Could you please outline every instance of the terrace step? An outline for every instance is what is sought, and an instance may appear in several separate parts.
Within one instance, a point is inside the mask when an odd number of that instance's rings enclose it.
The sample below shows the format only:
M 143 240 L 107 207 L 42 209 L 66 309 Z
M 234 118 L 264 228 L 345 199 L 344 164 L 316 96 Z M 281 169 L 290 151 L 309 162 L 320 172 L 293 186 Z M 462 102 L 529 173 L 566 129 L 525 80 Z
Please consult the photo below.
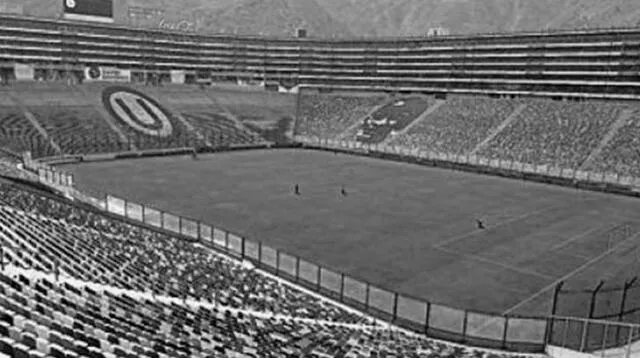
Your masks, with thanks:
M 586 170 L 590 168 L 594 162 L 599 156 L 602 151 L 607 145 L 616 135 L 619 131 L 633 115 L 634 111 L 630 109 L 622 110 L 618 118 L 611 126 L 608 132 L 602 139 L 596 148 L 591 152 L 587 158 L 580 167 L 579 170 Z
M 511 124 L 518 118 L 520 114 L 527 106 L 526 104 L 521 104 L 492 132 L 481 142 L 473 149 L 470 155 L 474 155 L 478 152 L 485 148 L 495 137 Z
M 29 110 L 25 104 L 20 98 L 14 91 L 9 91 L 8 96 L 10 100 L 14 102 L 16 106 L 20 108 L 25 117 L 39 133 L 41 136 L 47 140 L 56 153 L 62 154 L 62 151 L 58 144 L 49 136 L 46 130 L 42 127 L 34 114 Z

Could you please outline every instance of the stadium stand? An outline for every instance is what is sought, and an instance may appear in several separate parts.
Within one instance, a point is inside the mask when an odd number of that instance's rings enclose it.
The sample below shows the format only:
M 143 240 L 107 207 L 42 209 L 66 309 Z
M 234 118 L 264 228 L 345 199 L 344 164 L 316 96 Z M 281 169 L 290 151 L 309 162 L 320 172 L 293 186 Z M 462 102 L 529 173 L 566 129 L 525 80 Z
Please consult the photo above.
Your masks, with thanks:
M 0 331 L 4 337 L 0 341 L 0 352 L 11 356 L 96 357 L 263 357 L 423 357 L 438 356 L 459 357 L 470 356 L 503 358 L 511 355 L 493 353 L 449 345 L 406 333 L 353 325 L 333 325 L 318 321 L 308 321 L 287 317 L 264 316 L 251 312 L 190 302 L 186 304 L 160 298 L 113 290 L 107 287 L 83 285 L 63 279 L 57 281 L 46 275 L 29 275 L 29 271 L 10 270 L 0 275 L 0 290 L 6 295 L 0 302 Z
M 298 134 L 317 136 L 324 138 L 328 138 L 340 136 L 353 126 L 357 125 L 359 121 L 384 100 L 380 97 L 370 96 L 365 97 L 332 95 L 333 96 L 319 95 L 305 95 L 301 101 L 300 106 L 298 122 L 296 126 Z
M 640 154 L 639 150 L 640 146 L 639 140 L 640 136 L 639 117 L 640 119 L 640 109 L 636 105 L 628 109 L 629 114 L 609 143 L 605 146 L 600 154 L 594 162 L 594 170 L 615 173 L 626 176 L 630 175 L 636 177 L 640 177 Z
M 540 165 L 546 164 L 564 168 L 578 169 L 596 147 L 619 115 L 621 110 L 617 102 L 602 102 L 598 101 L 580 102 L 565 102 L 545 100 L 529 100 L 526 107 L 511 124 L 498 133 L 485 149 L 481 150 L 478 154 L 493 158 L 511 160 Z
M 381 108 L 377 110 L 364 120 L 356 136 L 357 140 L 366 143 L 379 143 L 385 141 L 389 135 L 393 135 L 397 132 L 402 131 L 427 110 L 431 103 L 429 99 L 422 97 L 411 97 L 407 98 L 396 98 L 391 102 L 386 104 Z
M 214 298 L 235 308 L 248 308 L 310 318 L 338 320 L 347 322 L 358 321 L 360 318 L 332 308 L 308 296 L 266 279 L 252 271 L 219 256 L 212 255 L 205 249 L 192 243 L 108 219 L 95 214 L 78 210 L 74 206 L 53 201 L 3 185 L 0 189 L 3 194 L 1 200 L 25 211 L 46 216 L 54 220 L 29 216 L 17 211 L 5 210 L 0 213 L 0 221 L 3 228 L 12 228 L 33 246 L 50 249 L 40 253 L 42 260 L 27 260 L 43 269 L 51 270 L 53 261 L 60 260 L 60 271 L 86 281 L 99 282 L 125 288 L 143 291 L 152 290 L 156 293 L 176 297 L 188 296 L 200 299 Z M 12 247 L 22 247 L 23 242 L 15 242 Z M 284 298 L 285 303 L 273 304 Z
M 181 114 L 197 129 L 206 136 L 213 146 L 223 146 L 231 144 L 250 144 L 262 141 L 260 135 L 252 131 L 249 131 L 243 128 L 239 128 L 232 120 L 218 113 L 212 113 L 211 109 L 201 108 L 195 108 L 184 108 L 180 110 Z
M 112 130 L 97 114 L 91 106 L 63 106 L 48 105 L 46 106 L 31 106 L 29 109 L 36 117 L 42 126 L 53 140 L 57 143 L 64 154 L 88 154 L 110 152 L 127 149 Z
M 519 355 L 478 350 L 430 340 L 426 337 L 388 328 L 271 279 L 244 265 L 192 243 L 140 228 L 2 182 L 0 186 L 0 239 L 2 243 L 3 271 L 0 276 L 0 353 L 13 357 L 300 357 L 426 357 L 437 356 L 460 357 L 517 357 Z
M 173 98 L 179 105 L 169 106 L 177 112 L 170 111 L 167 104 L 155 99 L 151 90 L 145 91 L 145 87 L 132 85 L 126 87 L 95 83 L 73 86 L 56 83 L 32 83 L 12 87 L 12 91 L 24 104 L 24 110 L 28 111 L 42 127 L 49 137 L 45 139 L 24 115 L 23 110 L 14 104 L 4 103 L 0 108 L 0 147 L 16 152 L 31 150 L 34 158 L 64 154 L 89 154 L 121 151 L 135 148 L 143 150 L 148 149 L 162 149 L 188 146 L 207 143 L 214 146 L 234 144 L 249 144 L 265 141 L 259 133 L 229 119 L 220 108 L 211 105 L 211 101 L 205 98 L 195 87 L 175 86 L 161 89 L 161 98 Z M 145 133 L 133 127 L 117 113 L 110 111 L 104 97 L 119 89 L 136 91 L 156 102 L 157 106 L 164 109 L 172 131 L 166 136 Z M 61 153 L 57 153 L 51 145 L 50 140 L 59 146 Z M 137 115 L 131 111 L 131 116 Z
M 516 100 L 504 99 L 495 99 L 473 96 L 449 96 L 446 102 L 423 120 L 410 129 L 404 136 L 400 136 L 391 143 L 412 147 L 416 147 L 442 153 L 468 154 L 479 144 L 509 116 L 516 109 L 520 102 Z
M 16 153 L 20 153 L 26 151 L 31 151 L 33 157 L 53 156 L 57 154 L 51 146 L 48 140 L 42 136 L 24 116 L 20 108 L 4 106 L 0 108 L 0 147 L 1 147 Z

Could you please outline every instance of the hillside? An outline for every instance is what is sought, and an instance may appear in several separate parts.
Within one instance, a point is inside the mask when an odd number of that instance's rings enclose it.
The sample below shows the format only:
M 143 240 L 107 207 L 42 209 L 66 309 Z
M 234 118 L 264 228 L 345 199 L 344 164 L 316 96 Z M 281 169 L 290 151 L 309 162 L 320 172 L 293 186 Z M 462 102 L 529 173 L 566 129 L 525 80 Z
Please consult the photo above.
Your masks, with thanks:
M 418 36 L 426 34 L 430 28 L 441 27 L 454 34 L 464 34 L 494 32 L 530 31 L 553 29 L 640 26 L 640 0 L 403 0 L 180 0 L 113 0 L 116 23 L 152 28 L 179 28 L 206 33 L 225 33 L 285 36 L 292 35 L 297 27 L 305 27 L 313 37 L 331 37 Z M 48 17 L 58 17 L 61 6 L 59 0 L 0 0 L 0 9 L 23 8 L 23 14 Z
M 471 33 L 538 30 L 545 29 L 624 26 L 637 26 L 640 22 L 640 1 L 635 0 L 459 0 L 317 0 L 333 17 L 348 26 L 351 33 L 366 36 L 404 36 L 425 34 L 429 28 L 440 26 L 449 29 L 451 33 L 467 34 Z

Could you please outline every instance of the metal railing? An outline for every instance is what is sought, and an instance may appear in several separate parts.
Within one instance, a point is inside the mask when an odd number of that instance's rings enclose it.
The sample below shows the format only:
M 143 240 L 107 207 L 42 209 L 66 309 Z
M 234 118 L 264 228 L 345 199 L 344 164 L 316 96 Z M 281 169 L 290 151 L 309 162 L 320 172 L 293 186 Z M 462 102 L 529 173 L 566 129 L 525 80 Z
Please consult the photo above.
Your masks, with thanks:
M 548 344 L 551 346 L 568 349 L 582 353 L 588 353 L 594 356 L 607 357 L 623 357 L 627 358 L 633 355 L 640 353 L 640 325 L 636 324 L 606 321 L 582 318 L 555 316 L 550 319 L 550 327 L 548 340 Z
M 363 312 L 401 327 L 436 338 L 490 348 L 497 348 L 531 352 L 540 352 L 545 348 L 548 323 L 546 318 L 509 315 L 503 316 L 468 310 L 463 310 L 425 301 L 414 297 L 387 290 L 367 282 L 268 246 L 258 241 L 252 241 L 226 230 L 109 195 L 105 199 L 105 207 L 108 212 L 199 241 L 221 251 L 241 259 L 248 260 L 258 267 L 313 291 L 317 292 L 355 308 Z
M 266 245 L 258 241 L 253 241 L 224 229 L 186 218 L 107 194 L 104 205 L 108 212 L 155 227 L 195 240 L 240 259 L 248 260 L 258 267 L 313 291 L 318 292 L 370 315 L 390 322 L 400 327 L 440 339 L 489 348 L 497 348 L 530 352 L 541 352 L 549 345 L 585 352 L 595 352 L 609 356 L 611 352 L 621 351 L 626 354 L 632 351 L 631 345 L 637 340 L 640 332 L 637 325 L 568 317 L 542 317 L 496 314 L 453 308 L 382 288 L 370 283 Z M 411 155 L 489 166 L 498 163 L 499 168 L 555 174 L 563 178 L 585 178 L 593 180 L 607 180 L 611 182 L 636 184 L 634 180 L 607 174 L 587 173 L 545 166 L 535 166 L 516 162 L 496 161 L 475 157 L 458 156 L 430 153 L 413 149 L 341 141 L 321 140 L 297 137 L 301 142 L 343 149 L 365 148 L 394 154 Z

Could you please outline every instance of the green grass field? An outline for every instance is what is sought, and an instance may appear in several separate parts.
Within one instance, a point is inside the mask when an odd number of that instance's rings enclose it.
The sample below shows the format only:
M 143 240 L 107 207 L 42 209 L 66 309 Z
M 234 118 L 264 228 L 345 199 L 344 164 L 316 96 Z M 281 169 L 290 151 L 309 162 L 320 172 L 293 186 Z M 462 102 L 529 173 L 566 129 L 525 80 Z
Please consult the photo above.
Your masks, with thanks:
M 196 162 L 187 157 L 169 157 L 72 165 L 65 168 L 75 173 L 80 188 L 96 194 L 108 193 L 220 227 L 385 288 L 450 306 L 499 313 L 547 315 L 553 286 L 562 280 L 571 288 L 592 287 L 602 278 L 613 284 L 634 275 L 640 267 L 639 239 L 634 235 L 626 239 L 612 239 L 609 231 L 617 225 L 628 222 L 636 233 L 640 226 L 637 214 L 640 204 L 637 199 L 514 180 L 324 152 L 286 149 L 237 152 L 206 155 Z M 484 230 L 476 229 L 475 218 L 482 218 L 488 227 Z M 293 183 L 299 183 L 302 193 L 299 198 L 292 194 Z M 339 192 L 344 184 L 349 194 L 343 198 Z

